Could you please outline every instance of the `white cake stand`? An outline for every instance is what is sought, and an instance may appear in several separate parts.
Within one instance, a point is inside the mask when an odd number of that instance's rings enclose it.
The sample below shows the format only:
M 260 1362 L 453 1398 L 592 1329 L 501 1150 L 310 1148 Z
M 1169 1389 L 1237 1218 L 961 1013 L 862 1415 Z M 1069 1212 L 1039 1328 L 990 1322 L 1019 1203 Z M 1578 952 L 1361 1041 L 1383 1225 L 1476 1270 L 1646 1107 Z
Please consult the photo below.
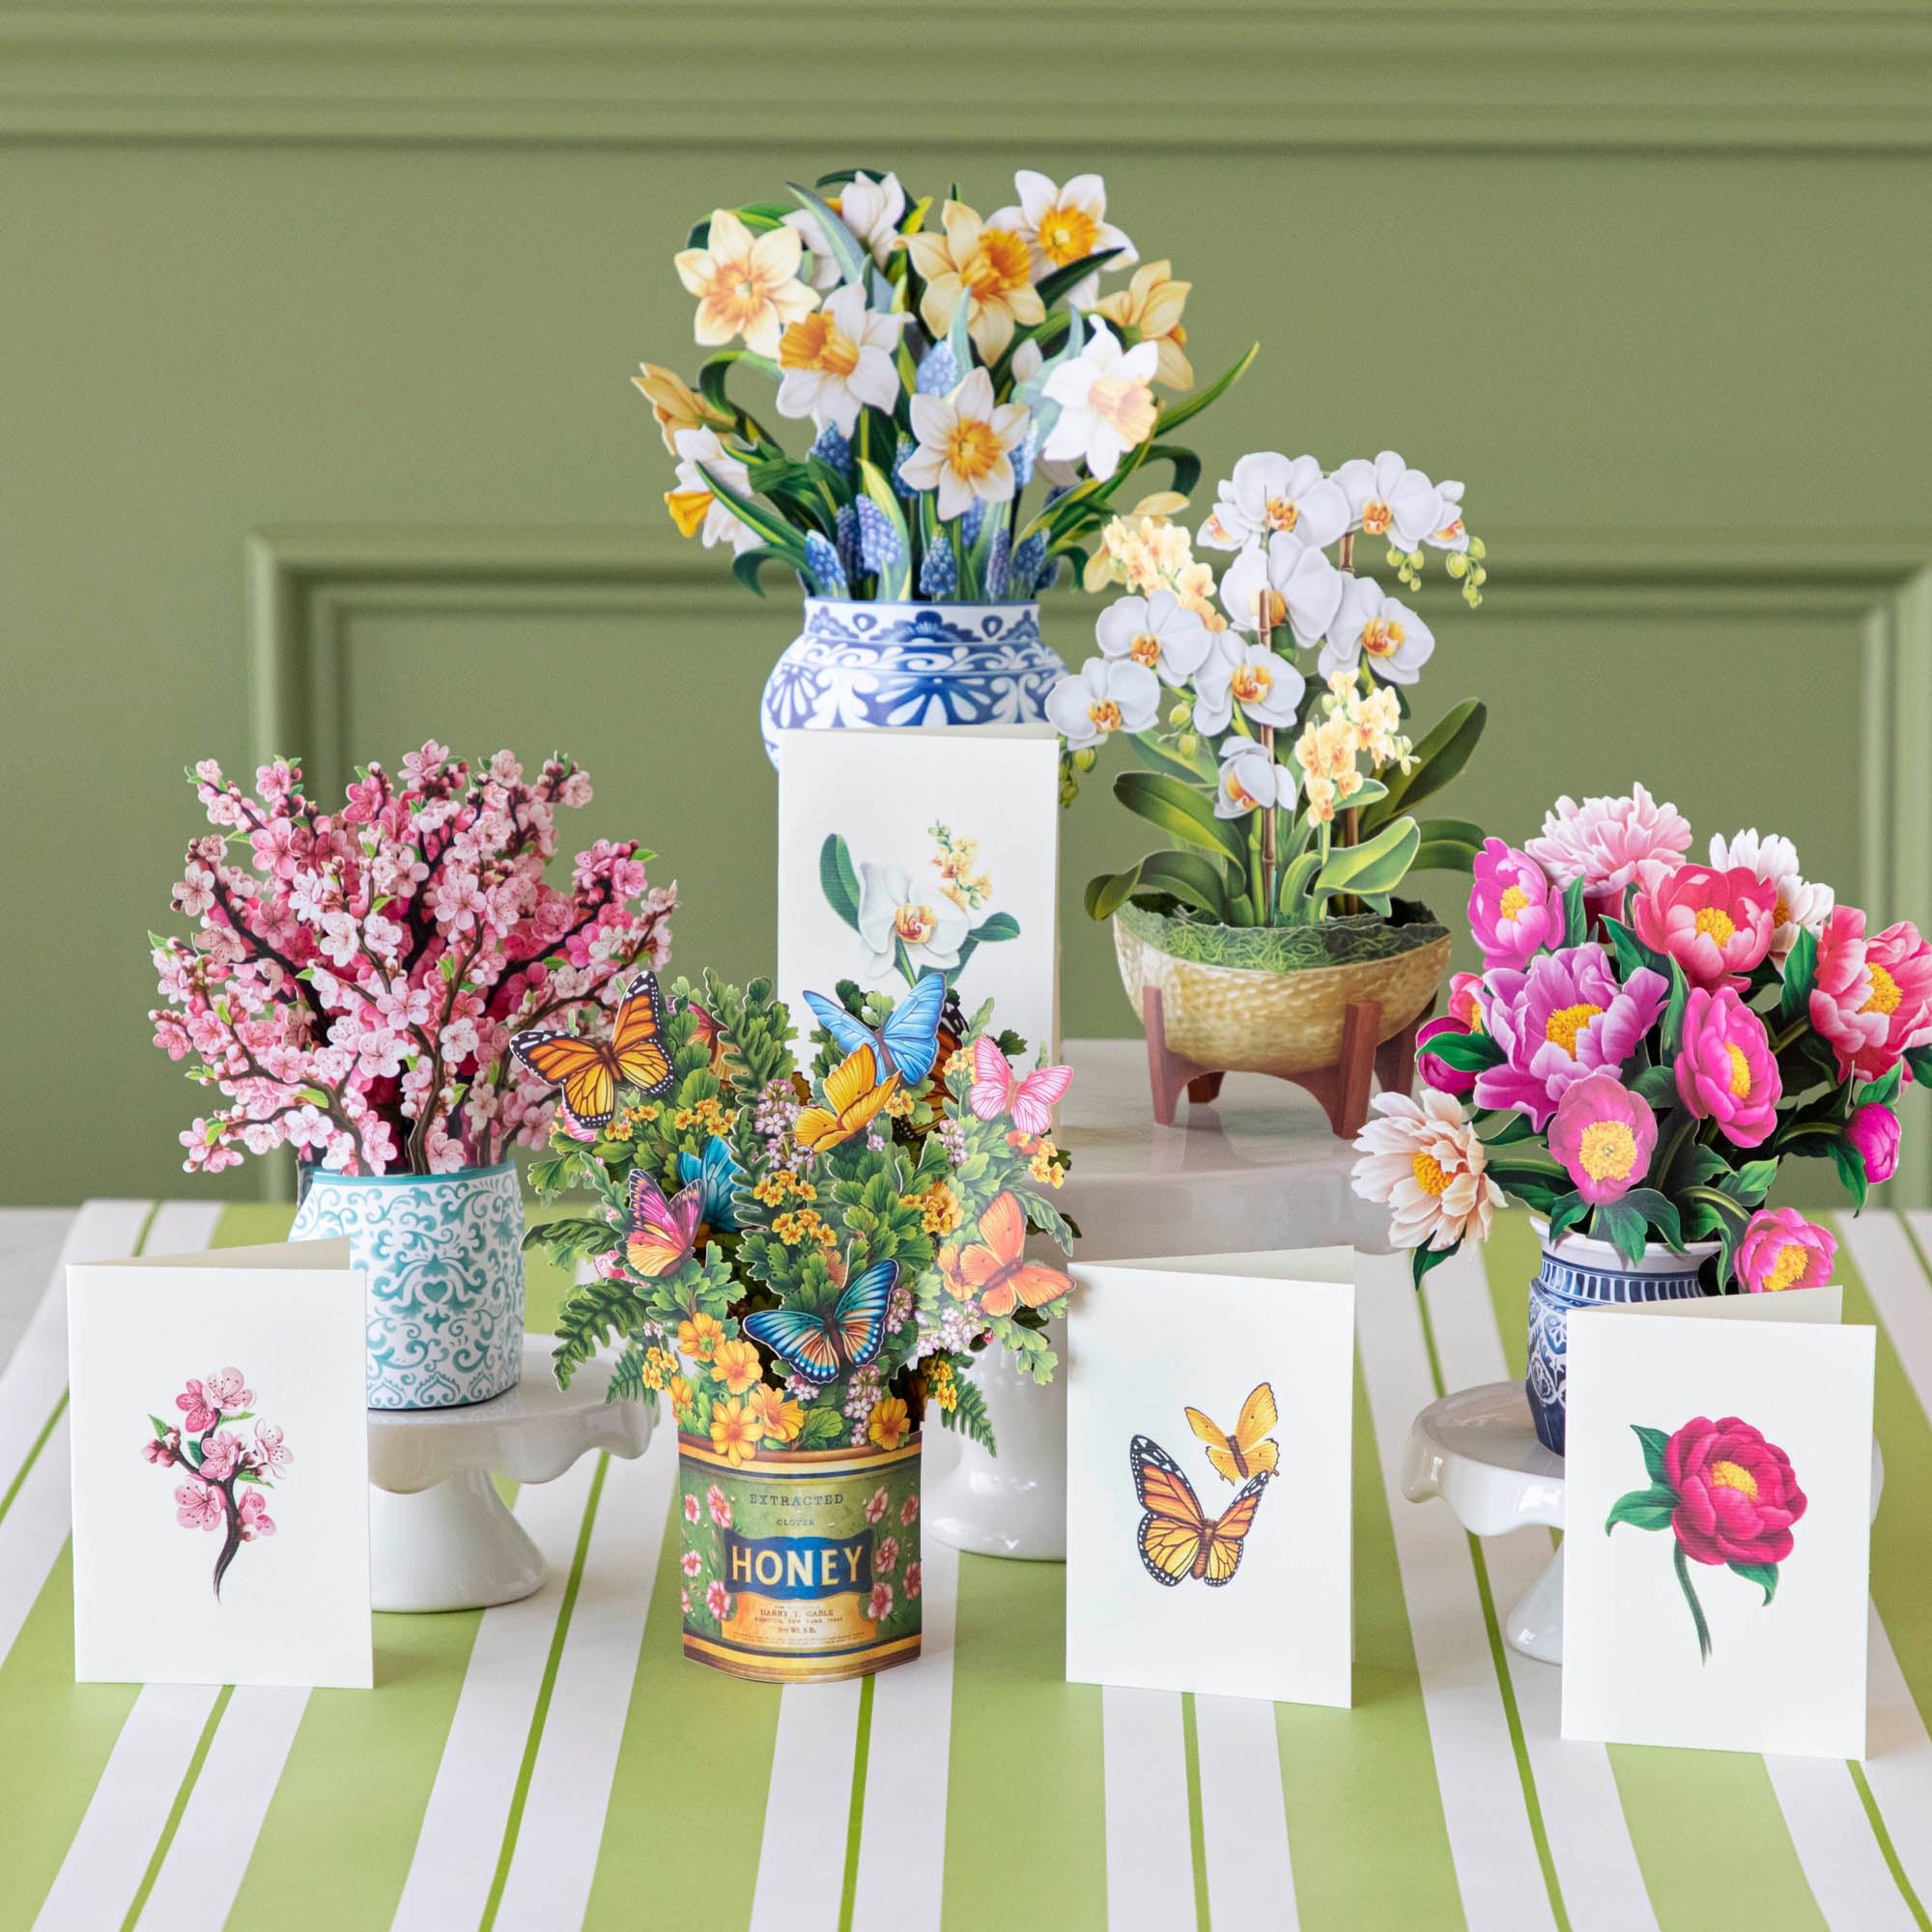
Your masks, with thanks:
M 605 1402 L 612 1360 L 599 1357 L 579 1368 L 567 1391 L 557 1388 L 552 1361 L 553 1337 L 526 1336 L 521 1383 L 498 1398 L 463 1407 L 402 1411 L 369 1410 L 372 1607 L 379 1610 L 423 1612 L 485 1606 L 518 1600 L 539 1589 L 546 1574 L 542 1555 L 497 1492 L 492 1476 L 540 1484 L 560 1477 L 582 1456 L 601 1449 L 627 1460 L 640 1456 L 650 1440 L 656 1412 L 639 1401 Z
M 1435 1401 L 1414 1419 L 1405 1450 L 1401 1488 L 1411 1503 L 1440 1497 L 1467 1531 L 1487 1538 L 1530 1525 L 1564 1528 L 1565 1463 L 1537 1439 L 1522 1382 L 1514 1380 L 1474 1386 Z M 1563 1550 L 1559 1545 L 1539 1577 L 1506 1614 L 1504 1638 L 1521 1654 L 1555 1664 L 1562 1662 Z M 1872 1513 L 1876 1515 L 1885 1474 L 1877 1440 L 1873 1440 Z

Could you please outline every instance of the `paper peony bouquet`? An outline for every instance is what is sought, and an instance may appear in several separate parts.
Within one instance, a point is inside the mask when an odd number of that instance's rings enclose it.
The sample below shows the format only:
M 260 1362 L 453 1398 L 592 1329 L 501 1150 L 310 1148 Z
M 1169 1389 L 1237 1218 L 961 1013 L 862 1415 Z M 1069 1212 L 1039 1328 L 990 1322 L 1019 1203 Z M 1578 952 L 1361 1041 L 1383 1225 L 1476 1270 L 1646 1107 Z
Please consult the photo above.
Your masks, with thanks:
M 634 381 L 649 401 L 678 472 L 666 503 L 683 534 L 732 547 L 736 576 L 754 590 L 765 563 L 790 568 L 817 597 L 888 601 L 1030 601 L 1122 502 L 1143 493 L 1135 474 L 1151 460 L 1169 465 L 1178 505 L 1198 476 L 1198 459 L 1162 439 L 1221 395 L 1243 373 L 1255 350 L 1197 392 L 1181 318 L 1191 286 L 1153 261 L 1104 296 L 1100 278 L 1139 263 L 1133 242 L 1108 220 L 1105 183 L 1089 174 L 1059 184 L 1029 170 L 1015 176 L 1016 202 L 983 216 L 958 197 L 910 199 L 895 175 L 845 169 L 790 190 L 795 203 L 714 210 L 674 259 L 683 285 L 697 300 L 695 339 L 711 354 L 692 389 L 673 370 L 647 362 Z M 728 394 L 726 381 L 747 367 L 776 384 L 776 416 L 813 426 L 808 448 L 789 454 L 768 424 Z M 1156 384 L 1186 398 L 1160 406 Z
M 1695 1240 L 1716 1243 L 1715 1288 L 1754 1293 L 1821 1284 L 1832 1276 L 1835 1238 L 1794 1209 L 1762 1205 L 1786 1156 L 1830 1158 L 1857 1207 L 1896 1169 L 1900 1130 L 1891 1104 L 1905 1077 L 1932 1078 L 1932 949 L 1909 922 L 1869 934 L 1865 915 L 1802 876 L 1791 841 L 1747 831 L 1711 840 L 1708 864 L 1687 863 L 1690 825 L 1638 785 L 1625 798 L 1560 799 L 1525 850 L 1489 838 L 1476 862 L 1468 913 L 1486 970 L 1453 978 L 1448 1014 L 1422 1031 L 1418 1065 L 1427 1088 L 1419 1100 L 1384 1094 L 1357 1142 L 1356 1192 L 1392 1209 L 1394 1241 L 1410 1249 L 1416 1280 L 1471 1236 L 1482 1240 L 1505 1193 L 1548 1218 L 1550 1239 L 1585 1231 L 1635 1263 L 1651 1236 L 1679 1252 Z

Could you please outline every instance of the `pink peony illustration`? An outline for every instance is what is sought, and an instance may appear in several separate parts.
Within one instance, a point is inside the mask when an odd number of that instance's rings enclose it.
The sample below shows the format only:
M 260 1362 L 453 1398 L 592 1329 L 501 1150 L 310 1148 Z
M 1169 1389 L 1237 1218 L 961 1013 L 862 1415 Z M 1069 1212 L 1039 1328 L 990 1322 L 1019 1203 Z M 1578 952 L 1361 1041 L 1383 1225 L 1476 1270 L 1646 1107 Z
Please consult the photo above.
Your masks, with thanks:
M 1769 1293 L 1825 1285 L 1832 1279 L 1837 1244 L 1833 1234 L 1808 1221 L 1798 1209 L 1787 1208 L 1762 1208 L 1751 1216 L 1738 1244 L 1732 1269 L 1739 1283 L 1747 1293 Z
M 1873 1101 L 1857 1108 L 1846 1124 L 1846 1138 L 1863 1159 L 1867 1179 L 1874 1186 L 1889 1179 L 1897 1169 L 1901 1131 L 1897 1116 L 1885 1103 Z
M 1648 946 L 1676 959 L 1693 987 L 1744 986 L 1752 969 L 1770 952 L 1775 924 L 1776 888 L 1744 866 L 1720 871 L 1704 866 L 1688 865 L 1649 875 L 1631 908 L 1636 935 Z
M 1867 1080 L 1882 1078 L 1909 1049 L 1932 1039 L 1932 952 L 1909 921 L 1887 928 L 1875 938 L 1866 939 L 1864 914 L 1855 907 L 1834 906 L 1819 940 L 1809 1011 L 1812 1024 L 1833 1047 L 1841 1082 L 1856 1073 Z
M 1680 1051 L 1673 1066 L 1679 1097 L 1694 1117 L 1715 1120 L 1726 1137 L 1740 1148 L 1756 1148 L 1769 1138 L 1777 1125 L 1776 1107 L 1782 1094 L 1779 1070 L 1761 1018 L 1745 1006 L 1736 988 L 1727 984 L 1714 992 L 1700 986 L 1690 992 L 1685 1011 Z
M 242 1545 L 274 1535 L 277 1525 L 269 1509 L 269 1495 L 294 1460 L 279 1427 L 257 1419 L 252 1442 L 221 1423 L 245 1417 L 256 1398 L 241 1370 L 229 1366 L 200 1380 L 188 1380 L 174 1404 L 182 1418 L 179 1427 L 151 1414 L 152 1436 L 140 1446 L 143 1458 L 152 1464 L 183 1472 L 185 1478 L 173 1491 L 180 1526 L 223 1534 L 213 1569 L 213 1587 L 218 1600 L 224 1578 Z
M 1569 1085 L 1558 1101 L 1548 1133 L 1549 1149 L 1561 1161 L 1582 1198 L 1593 1205 L 1615 1201 L 1645 1179 L 1658 1136 L 1656 1118 L 1650 1106 L 1610 1072 L 1594 1072 Z
M 1580 877 L 1587 893 L 1618 894 L 1637 877 L 1637 867 L 1647 861 L 1676 867 L 1690 842 L 1692 829 L 1672 804 L 1658 804 L 1641 784 L 1634 784 L 1629 797 L 1589 797 L 1580 806 L 1567 795 L 1559 798 L 1545 818 L 1543 836 L 1527 841 L 1526 853 L 1560 890 Z
M 1471 928 L 1488 967 L 1503 966 L 1521 969 L 1539 950 L 1563 940 L 1561 906 L 1551 902 L 1548 881 L 1535 861 L 1497 838 L 1490 838 L 1475 861 L 1468 908 Z

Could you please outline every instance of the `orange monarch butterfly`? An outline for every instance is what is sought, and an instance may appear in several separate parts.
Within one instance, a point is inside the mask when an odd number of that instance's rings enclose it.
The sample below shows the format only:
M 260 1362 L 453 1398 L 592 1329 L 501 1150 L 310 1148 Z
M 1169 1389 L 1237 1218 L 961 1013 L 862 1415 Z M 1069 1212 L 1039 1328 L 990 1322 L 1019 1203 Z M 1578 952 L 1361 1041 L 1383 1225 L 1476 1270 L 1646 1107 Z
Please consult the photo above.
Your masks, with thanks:
M 899 1088 L 898 1075 L 891 1075 L 882 1083 L 878 1081 L 874 1049 L 869 1043 L 857 1049 L 829 1072 L 824 1081 L 823 1103 L 803 1106 L 794 1124 L 793 1135 L 798 1146 L 812 1151 L 824 1151 L 844 1143 L 866 1127 Z
M 530 1030 L 514 1037 L 510 1044 L 518 1059 L 539 1078 L 563 1090 L 563 1105 L 574 1120 L 588 1129 L 600 1128 L 612 1118 L 619 1080 L 639 1089 L 649 1098 L 662 1094 L 671 1085 L 674 1069 L 663 1043 L 665 1005 L 654 974 L 646 969 L 633 980 L 615 1016 L 610 1040 L 583 1037 L 561 1030 Z
M 1184 1410 L 1193 1434 L 1208 1445 L 1207 1453 L 1211 1465 L 1227 1482 L 1236 1483 L 1257 1473 L 1270 1473 L 1278 1467 L 1279 1447 L 1272 1439 L 1265 1439 L 1278 1421 L 1278 1410 L 1271 1385 L 1264 1381 L 1253 1390 L 1243 1404 L 1232 1436 L 1203 1412 L 1190 1406 Z
M 1036 1308 L 1070 1292 L 1071 1283 L 1065 1275 L 1043 1264 L 1025 1261 L 1024 1246 L 1027 1230 L 1024 1208 L 1010 1190 L 998 1194 L 978 1220 L 980 1240 L 942 1249 L 937 1264 L 950 1291 L 957 1299 L 975 1301 L 983 1313 L 996 1317 L 1009 1316 L 1017 1303 Z
M 1143 1567 L 1156 1582 L 1171 1587 L 1191 1577 L 1213 1587 L 1225 1586 L 1236 1574 L 1264 1492 L 1271 1478 L 1265 1473 L 1252 1477 L 1218 1519 L 1207 1518 L 1186 1476 L 1165 1450 L 1146 1436 L 1137 1435 L 1130 1441 L 1130 1459 L 1137 1496 L 1145 1511 L 1136 1535 Z

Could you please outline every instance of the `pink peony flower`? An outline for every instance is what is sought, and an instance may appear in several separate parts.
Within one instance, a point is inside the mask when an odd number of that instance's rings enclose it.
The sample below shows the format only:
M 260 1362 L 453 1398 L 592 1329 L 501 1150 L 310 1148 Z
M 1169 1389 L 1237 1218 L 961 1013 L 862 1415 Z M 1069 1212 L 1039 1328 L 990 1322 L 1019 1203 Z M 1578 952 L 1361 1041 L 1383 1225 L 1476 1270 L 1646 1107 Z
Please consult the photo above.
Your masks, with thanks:
M 213 1427 L 217 1417 L 217 1406 L 206 1396 L 203 1383 L 198 1380 L 189 1379 L 183 1394 L 175 1398 L 177 1408 L 183 1412 L 185 1429 L 193 1435 Z
M 1504 1065 L 1484 1069 L 1477 1077 L 1474 1099 L 1480 1108 L 1512 1108 L 1525 1113 L 1539 1130 L 1545 1126 L 1565 1088 L 1590 1071 L 1618 1069 L 1662 1014 L 1669 989 L 1662 976 L 1647 968 L 1637 968 L 1620 986 L 1605 948 L 1588 943 L 1533 958 L 1526 973 L 1498 968 L 1485 976 L 1487 1027 L 1508 1057 Z
M 1655 950 L 1668 954 L 1680 964 L 1692 986 L 1740 986 L 1770 950 L 1775 924 L 1776 888 L 1744 866 L 1719 872 L 1704 866 L 1687 865 L 1649 877 L 1634 903 L 1634 924 L 1638 937 Z
M 1725 985 L 1714 992 L 1702 986 L 1691 990 L 1686 1007 L 1680 1051 L 1674 1064 L 1675 1082 L 1681 1102 L 1697 1118 L 1716 1120 L 1724 1135 L 1740 1148 L 1754 1148 L 1766 1141 L 1777 1126 L 1776 1108 L 1781 1094 L 1781 1076 L 1762 1020 L 1744 1004 L 1735 986 Z
M 1785 1452 L 1766 1440 L 1759 1429 L 1731 1416 L 1714 1422 L 1700 1415 L 1672 1434 L 1664 1452 L 1665 1481 L 1678 1497 L 1670 1525 L 1686 1555 L 1702 1564 L 1780 1564 L 1792 1551 L 1791 1524 L 1804 1516 L 1807 1504 Z
M 268 1512 L 267 1496 L 260 1490 L 248 1489 L 243 1491 L 239 1499 L 240 1529 L 242 1540 L 247 1541 L 274 1534 L 276 1525 Z
M 1569 796 L 1560 797 L 1545 818 L 1543 838 L 1527 840 L 1526 853 L 1559 889 L 1581 877 L 1586 891 L 1618 894 L 1635 879 L 1637 865 L 1650 860 L 1674 867 L 1690 843 L 1691 828 L 1672 804 L 1658 804 L 1641 784 L 1634 784 L 1629 797 L 1589 797 L 1580 806 Z
M 225 1502 L 220 1491 L 192 1478 L 177 1487 L 174 1493 L 177 1504 L 177 1520 L 181 1526 L 214 1531 L 222 1528 L 225 1520 Z
M 1449 1250 L 1472 1233 L 1478 1240 L 1488 1239 L 1493 1210 L 1504 1203 L 1501 1191 L 1486 1173 L 1486 1151 L 1459 1100 L 1426 1090 L 1417 1099 L 1395 1092 L 1376 1095 L 1372 1114 L 1353 1143 L 1360 1155 L 1352 1170 L 1352 1187 L 1359 1196 L 1391 1209 L 1390 1239 L 1397 1248 Z
M 905 1594 L 908 1601 L 915 1601 L 920 1597 L 923 1584 L 923 1565 L 916 1561 L 908 1564 L 902 1580 Z
M 1900 1126 L 1896 1116 L 1889 1106 L 1879 1102 L 1868 1102 L 1855 1110 L 1846 1125 L 1846 1138 L 1862 1157 L 1868 1180 L 1875 1185 L 1888 1181 L 1896 1171 L 1900 1143 Z
M 1831 1232 L 1808 1221 L 1795 1208 L 1762 1208 L 1751 1217 L 1739 1243 L 1734 1261 L 1734 1276 L 1747 1293 L 1763 1293 L 1813 1287 L 1829 1283 L 1833 1267 L 1837 1243 Z
M 1466 1035 L 1484 1031 L 1480 999 L 1482 983 L 1479 974 L 1459 973 L 1452 975 L 1446 1013 L 1424 1026 L 1417 1035 L 1417 1065 L 1425 1083 L 1438 1091 L 1460 1096 L 1473 1091 L 1475 1073 L 1451 1067 L 1443 1059 L 1424 1051 L 1430 1039 L 1446 1035 Z
M 1474 864 L 1474 880 L 1468 901 L 1469 922 L 1487 967 L 1503 966 L 1521 969 L 1540 949 L 1563 943 L 1561 906 L 1551 902 L 1548 879 L 1534 861 L 1498 838 L 1488 838 Z
M 1809 1010 L 1813 1026 L 1833 1046 L 1841 1082 L 1856 1073 L 1867 1080 L 1883 1077 L 1909 1049 L 1932 1040 L 1932 952 L 1910 922 L 1889 926 L 1874 939 L 1865 938 L 1863 912 L 1841 904 L 1833 908 L 1819 943 Z
M 1567 1087 L 1557 1104 L 1548 1132 L 1549 1150 L 1559 1158 L 1581 1196 L 1593 1205 L 1616 1201 L 1645 1179 L 1659 1134 L 1652 1107 L 1611 1073 L 1601 1071 L 1587 1074 Z
M 873 1587 L 867 1602 L 867 1614 L 874 1623 L 882 1621 L 891 1615 L 894 1605 L 894 1591 L 888 1583 L 880 1582 Z

